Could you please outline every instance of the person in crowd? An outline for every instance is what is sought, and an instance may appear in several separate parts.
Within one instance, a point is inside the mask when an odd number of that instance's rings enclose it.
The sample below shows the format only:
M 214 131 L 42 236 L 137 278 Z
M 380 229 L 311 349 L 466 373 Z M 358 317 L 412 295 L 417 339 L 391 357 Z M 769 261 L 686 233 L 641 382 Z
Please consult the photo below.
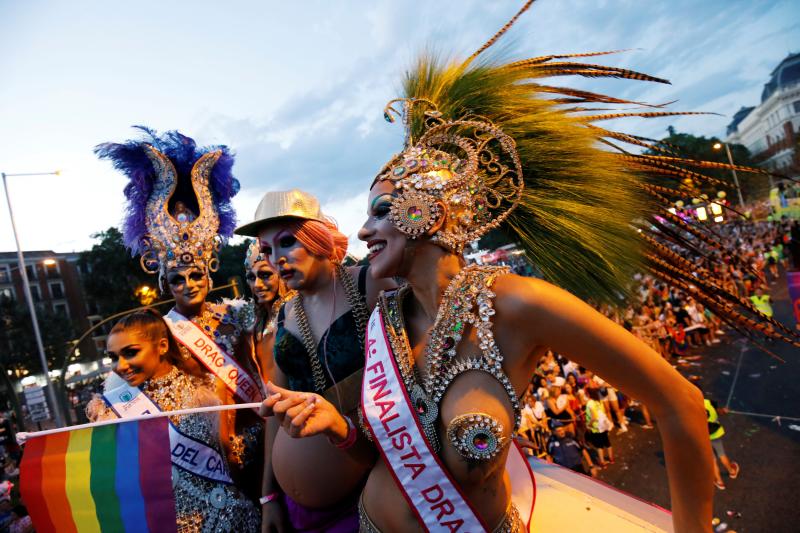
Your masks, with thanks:
M 750 300 L 757 309 L 768 317 L 773 317 L 772 298 L 765 290 L 763 284 L 758 284 L 755 288 L 754 294 L 750 296 Z
M 125 381 L 120 385 L 128 395 L 115 394 L 119 387 L 111 388 L 112 381 L 108 381 L 102 397 L 95 397 L 87 407 L 87 416 L 93 421 L 127 417 L 133 414 L 123 410 L 130 405 L 130 395 L 142 395 L 142 402 L 149 410 L 170 411 L 220 404 L 212 377 L 208 375 L 201 377 L 188 374 L 177 366 L 182 357 L 178 344 L 162 317 L 154 309 L 130 314 L 118 321 L 110 331 L 107 341 L 107 354 L 115 363 L 115 375 Z M 212 531 L 236 533 L 255 533 L 260 531 L 260 514 L 253 502 L 231 483 L 230 477 L 205 468 L 208 462 L 201 464 L 177 460 L 173 457 L 172 479 L 176 505 L 177 531 L 193 532 Z M 207 450 L 209 457 L 216 457 L 218 465 L 226 459 L 218 430 L 218 415 L 209 412 L 169 417 L 177 430 Z
M 616 418 L 617 424 L 619 426 L 618 433 L 621 434 L 628 431 L 627 424 L 628 422 L 620 405 L 620 401 L 617 389 L 612 386 L 597 375 L 593 374 L 591 380 L 593 387 L 598 389 L 599 395 L 609 420 Z
M 740 468 L 739 464 L 729 459 L 723 444 L 723 438 L 725 434 L 725 430 L 719 419 L 719 415 L 727 413 L 727 408 L 721 407 L 712 399 L 705 398 L 704 404 L 707 417 L 708 429 L 712 447 L 715 457 L 723 466 L 731 479 L 736 479 L 740 472 Z M 715 460 L 714 465 L 714 483 L 717 489 L 721 490 L 725 490 L 726 486 L 721 476 L 720 470 Z
M 552 420 L 551 424 L 553 432 L 547 442 L 547 451 L 553 462 L 559 465 L 579 473 L 596 477 L 598 471 L 585 447 L 580 444 L 577 440 L 569 435 L 563 423 L 558 420 Z
M 546 453 L 546 440 L 549 433 L 548 418 L 543 402 L 538 399 L 535 393 L 532 392 L 532 384 L 528 389 L 529 392 L 523 396 L 523 400 L 524 406 L 522 410 L 520 427 L 518 431 L 519 442 L 524 443 L 526 448 L 534 455 L 538 457 L 543 457 Z
M 559 376 L 554 381 L 549 390 L 549 396 L 545 402 L 545 406 L 547 414 L 550 419 L 561 421 L 565 427 L 567 432 L 574 436 L 575 430 L 574 420 L 576 416 L 571 407 L 568 395 L 564 393 L 563 388 L 565 384 L 565 379 Z
M 572 414 L 571 430 L 574 437 L 580 442 L 584 442 L 585 426 L 585 420 L 583 414 L 584 403 L 576 392 L 577 381 L 574 374 L 569 374 L 572 379 L 568 379 L 563 388 L 563 393 L 566 397 L 569 410 Z
M 36 533 L 25 505 L 17 505 L 12 508 L 11 515 L 11 521 L 8 527 L 8 533 Z
M 587 394 L 589 398 L 586 404 L 585 409 L 585 416 L 587 431 L 585 436 L 587 443 L 593 447 L 598 453 L 599 461 L 600 466 L 606 466 L 606 456 L 610 464 L 614 463 L 613 449 L 609 437 L 609 433 L 613 426 L 601 401 L 600 390 L 598 387 L 587 387 Z

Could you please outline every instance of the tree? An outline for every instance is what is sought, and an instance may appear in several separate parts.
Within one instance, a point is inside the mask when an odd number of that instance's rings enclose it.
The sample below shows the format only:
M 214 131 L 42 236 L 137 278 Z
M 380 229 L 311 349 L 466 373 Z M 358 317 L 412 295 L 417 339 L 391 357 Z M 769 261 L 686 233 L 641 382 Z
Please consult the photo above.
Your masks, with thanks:
M 135 295 L 137 288 L 146 285 L 153 287 L 158 283 L 156 277 L 143 271 L 137 259 L 133 258 L 124 244 L 121 232 L 114 226 L 107 230 L 93 234 L 92 238 L 100 240 L 90 250 L 81 252 L 78 264 L 83 274 L 82 279 L 86 295 L 96 304 L 98 313 L 105 316 L 136 307 L 140 305 Z
M 696 136 L 688 133 L 679 133 L 671 126 L 667 128 L 669 135 L 660 141 L 662 148 L 677 152 L 677 156 L 728 164 L 728 160 L 725 149 L 714 149 L 714 145 L 723 141 L 715 137 Z M 685 179 L 680 182 L 670 183 L 662 176 L 656 176 L 652 178 L 653 183 L 683 191 L 683 195 L 696 197 L 703 193 L 714 199 L 718 190 L 724 189 L 730 194 L 735 194 L 736 187 L 731 171 L 726 169 L 703 169 L 684 166 L 688 169 L 726 182 L 728 186 L 722 186 L 703 180 Z M 769 179 L 766 175 L 743 172 L 737 172 L 743 196 L 746 202 L 767 198 L 769 191 Z M 756 163 L 745 146 L 738 144 L 729 144 L 733 160 L 736 165 L 756 167 Z M 668 153 L 648 149 L 645 153 L 655 155 L 673 155 Z
M 0 353 L 0 381 L 5 389 L 7 398 L 11 401 L 20 422 L 22 416 L 18 400 L 14 392 L 11 377 L 18 379 L 26 375 L 40 373 L 42 369 L 34 336 L 32 322 L 27 307 L 9 298 L 0 298 Z M 69 346 L 69 341 L 75 337 L 75 331 L 69 318 L 63 314 L 52 310 L 48 306 L 42 305 L 36 308 L 39 325 L 45 325 L 40 331 L 49 368 L 62 368 Z
M 219 269 L 211 276 L 215 287 L 229 284 L 231 278 L 237 278 L 240 292 L 245 290 L 242 282 L 245 274 L 245 259 L 249 242 L 245 241 L 238 244 L 227 244 L 221 247 L 218 253 L 219 265 Z

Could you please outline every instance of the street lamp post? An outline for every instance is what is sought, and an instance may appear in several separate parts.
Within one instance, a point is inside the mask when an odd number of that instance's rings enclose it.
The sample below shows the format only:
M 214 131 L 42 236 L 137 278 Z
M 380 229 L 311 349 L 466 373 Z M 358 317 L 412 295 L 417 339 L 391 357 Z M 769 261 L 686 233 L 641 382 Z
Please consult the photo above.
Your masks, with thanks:
M 737 174 L 735 168 L 731 168 L 732 173 L 737 191 L 740 207 L 743 213 L 745 208 L 742 194 Z M 734 163 L 731 152 L 727 143 L 723 142 L 718 142 L 713 145 L 714 150 L 719 150 L 724 146 L 730 166 L 734 167 Z
M 64 422 L 59 404 L 57 403 L 54 390 L 49 375 L 49 370 L 42 340 L 35 308 L 25 265 L 24 258 L 17 231 L 10 198 L 7 185 L 7 177 L 12 176 L 27 176 L 58 175 L 59 171 L 53 172 L 41 173 L 21 173 L 13 174 L 1 173 L 8 206 L 9 214 L 17 248 L 17 252 L 20 274 L 22 279 L 25 296 L 31 317 L 34 335 L 37 346 L 44 375 L 48 397 L 53 410 L 56 425 L 60 427 L 64 426 Z

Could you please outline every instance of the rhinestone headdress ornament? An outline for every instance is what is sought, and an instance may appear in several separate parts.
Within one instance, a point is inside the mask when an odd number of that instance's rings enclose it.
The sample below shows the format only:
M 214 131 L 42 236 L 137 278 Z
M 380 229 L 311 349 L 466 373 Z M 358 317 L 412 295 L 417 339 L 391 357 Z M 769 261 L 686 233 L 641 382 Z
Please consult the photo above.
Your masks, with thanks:
M 246 268 L 249 270 L 254 268 L 257 263 L 266 261 L 266 257 L 264 255 L 261 251 L 259 243 L 256 239 L 255 241 L 250 241 L 247 249 L 244 263 Z
M 431 237 L 432 241 L 456 253 L 462 253 L 465 246 L 501 224 L 518 204 L 523 189 L 522 168 L 514 140 L 490 122 L 480 117 L 468 117 L 457 120 L 444 120 L 433 102 L 423 99 L 396 99 L 389 102 L 384 111 L 384 118 L 392 124 L 400 116 L 406 125 L 406 148 L 387 164 L 377 176 L 376 181 L 392 181 L 398 192 L 390 207 L 390 218 L 396 227 L 411 238 L 416 239 L 430 230 L 442 214 L 440 206 L 444 205 L 446 218 L 441 228 Z M 410 122 L 414 119 L 414 113 L 421 113 L 426 126 L 425 133 L 416 141 L 411 136 Z M 400 111 L 393 106 L 398 102 L 403 105 Z
M 128 202 L 123 232 L 125 243 L 133 253 L 140 255 L 140 264 L 145 271 L 163 277 L 170 268 L 195 266 L 209 272 L 215 272 L 219 266 L 217 253 L 224 240 L 231 235 L 235 222 L 235 214 L 229 200 L 238 192 L 239 184 L 230 171 L 234 160 L 225 146 L 198 149 L 192 139 L 174 131 L 158 136 L 154 131 L 140 127 L 149 137 L 146 141 L 130 141 L 124 144 L 110 143 L 99 145 L 95 151 L 101 158 L 113 160 L 115 168 L 125 173 L 131 180 L 124 189 Z

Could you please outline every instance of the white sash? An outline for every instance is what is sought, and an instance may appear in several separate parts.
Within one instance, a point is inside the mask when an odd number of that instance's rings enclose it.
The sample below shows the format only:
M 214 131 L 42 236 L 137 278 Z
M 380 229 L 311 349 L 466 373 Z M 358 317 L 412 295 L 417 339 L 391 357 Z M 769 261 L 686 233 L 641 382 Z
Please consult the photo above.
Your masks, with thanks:
M 230 391 L 244 403 L 262 402 L 264 398 L 255 380 L 228 354 L 210 338 L 195 324 L 174 309 L 163 317 L 176 339 L 190 351 L 207 369 L 224 383 Z
M 411 403 L 403 383 L 389 344 L 379 305 L 371 315 L 367 330 L 366 357 L 362 391 L 362 408 L 365 419 L 384 460 L 412 510 L 422 525 L 429 531 L 464 532 L 475 533 L 489 530 L 480 520 L 430 446 L 416 417 L 412 411 Z M 510 448 L 506 464 L 512 486 L 512 499 L 524 522 L 529 529 L 535 495 L 535 486 L 531 469 L 515 442 Z
M 233 484 L 228 471 L 226 462 L 219 452 L 209 446 L 182 433 L 170 422 L 169 427 L 169 436 L 171 452 L 171 461 L 173 465 L 209 480 L 229 484 Z M 115 373 L 111 372 L 108 376 L 103 394 L 104 399 L 119 418 L 125 418 L 141 415 L 160 412 L 159 407 L 139 388 L 131 386 Z

